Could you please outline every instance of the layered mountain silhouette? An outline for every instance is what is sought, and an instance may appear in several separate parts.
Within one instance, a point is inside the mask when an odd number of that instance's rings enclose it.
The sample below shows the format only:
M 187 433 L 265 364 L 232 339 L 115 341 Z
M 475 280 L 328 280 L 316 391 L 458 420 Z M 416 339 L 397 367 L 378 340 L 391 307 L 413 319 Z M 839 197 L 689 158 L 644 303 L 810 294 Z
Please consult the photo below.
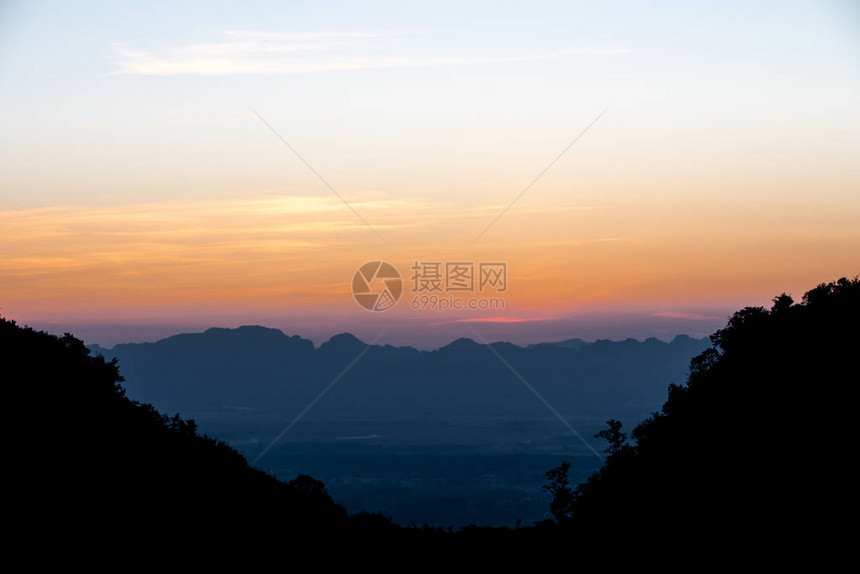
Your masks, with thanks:
M 107 349 L 92 345 L 93 352 L 120 360 L 129 395 L 167 410 L 194 413 L 237 407 L 273 411 L 288 415 L 304 405 L 348 366 L 368 345 L 349 333 L 337 334 L 316 349 L 311 341 L 257 325 L 230 329 L 213 328 L 202 333 L 177 335 L 153 343 L 123 344 Z M 420 351 L 410 347 L 373 346 L 344 374 L 337 387 L 314 408 L 313 417 L 335 420 L 359 417 L 390 419 L 477 415 L 530 416 L 547 412 L 511 371 L 485 346 L 464 337 L 434 351 Z M 577 340 L 520 347 L 506 342 L 491 345 L 516 372 L 537 388 L 557 409 L 572 413 L 607 413 L 642 418 L 659 406 L 668 384 L 683 381 L 690 358 L 707 348 L 707 341 L 680 335 L 668 343 L 656 339 L 584 342 Z
M 585 479 L 599 464 L 599 459 L 523 383 L 520 376 L 581 433 L 589 437 L 607 418 L 616 417 L 634 425 L 661 405 L 669 382 L 682 383 L 690 359 L 707 347 L 707 341 L 679 335 L 672 340 L 565 342 L 521 347 L 508 343 L 494 343 L 491 348 L 464 337 L 431 352 L 382 344 L 370 347 L 350 333 L 336 335 L 316 348 L 309 340 L 264 327 L 250 326 L 174 336 L 152 343 L 118 345 L 109 350 L 94 346 L 93 351 L 119 360 L 129 396 L 196 420 L 203 431 L 226 440 L 262 468 L 287 477 L 306 472 L 326 482 L 331 493 L 351 511 L 380 511 L 402 524 L 429 522 L 434 525 L 461 526 L 471 524 L 508 525 L 542 519 L 547 509 L 541 487 L 544 470 L 568 456 L 574 456 L 573 479 Z M 260 460 L 256 459 L 277 435 L 279 439 Z M 336 384 L 317 402 L 317 395 L 336 379 Z
M 672 384 L 662 408 L 633 429 L 629 438 L 615 419 L 598 435 L 609 443 L 606 465 L 577 487 L 566 482 L 567 464 L 547 472 L 553 518 L 525 528 L 466 528 L 452 535 L 441 529 L 401 529 L 378 514 L 350 516 L 330 499 L 323 484 L 304 474 L 286 483 L 248 466 L 242 455 L 221 441 L 200 434 L 194 421 L 166 415 L 126 396 L 117 363 L 92 354 L 79 339 L 47 335 L 0 318 L 0 360 L 4 366 L 4 388 L 14 435 L 10 435 L 6 516 L 14 535 L 66 560 L 70 547 L 85 552 L 88 560 L 111 555 L 120 539 L 136 558 L 174 543 L 199 559 L 218 559 L 230 544 L 268 553 L 300 548 L 295 542 L 309 538 L 338 546 L 358 541 L 364 551 L 392 552 L 383 544 L 396 535 L 423 554 L 447 560 L 469 551 L 486 562 L 503 562 L 519 552 L 533 560 L 536 551 L 593 554 L 603 562 L 634 563 L 655 559 L 663 566 L 755 558 L 765 564 L 812 557 L 819 566 L 852 548 L 850 521 L 854 514 L 852 409 L 860 335 L 860 279 L 818 285 L 796 303 L 786 294 L 774 298 L 771 308 L 751 307 L 739 311 L 711 339 L 712 346 L 692 359 L 686 384 Z M 342 357 L 365 346 L 350 335 L 338 336 L 316 350 L 306 341 L 270 329 L 248 328 L 178 336 L 150 345 L 132 346 L 198 369 L 208 361 L 212 370 L 249 355 L 272 368 L 286 364 L 324 364 L 337 371 Z M 376 360 L 407 369 L 416 365 L 481 373 L 473 353 L 483 347 L 464 339 L 431 353 L 383 346 L 371 350 Z M 495 348 L 521 369 L 535 368 L 537 357 L 555 357 L 558 352 L 594 352 L 590 360 L 617 361 L 615 343 L 578 344 L 579 349 L 543 344 L 529 350 L 501 343 Z M 649 341 L 619 343 L 636 356 Z M 619 367 L 623 373 L 641 363 L 631 359 Z M 241 373 L 260 372 L 241 364 Z

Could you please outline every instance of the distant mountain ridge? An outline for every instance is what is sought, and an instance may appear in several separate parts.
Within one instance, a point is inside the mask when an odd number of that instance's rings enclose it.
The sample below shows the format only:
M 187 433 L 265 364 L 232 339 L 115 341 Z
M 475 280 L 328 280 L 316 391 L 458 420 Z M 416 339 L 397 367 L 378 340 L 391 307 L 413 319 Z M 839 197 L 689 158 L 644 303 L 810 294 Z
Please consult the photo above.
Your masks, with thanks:
M 611 417 L 634 425 L 662 405 L 669 384 L 684 382 L 690 360 L 708 346 L 708 340 L 679 336 L 668 342 L 655 339 L 587 342 L 575 339 L 524 346 L 499 341 L 488 346 L 464 337 L 429 351 L 406 346 L 368 345 L 351 333 L 340 333 L 317 345 L 308 339 L 258 325 L 181 334 L 150 343 L 119 344 L 110 349 L 92 345 L 94 353 L 117 359 L 129 397 L 194 420 L 202 431 L 226 441 L 258 466 L 284 478 L 306 473 L 324 481 L 334 497 L 350 511 L 381 511 L 402 524 L 424 521 L 439 525 L 503 524 L 540 519 L 547 509 L 540 488 L 545 470 L 572 456 L 572 477 L 584 479 L 597 468 L 599 459 L 569 428 L 573 427 L 598 450 L 601 444 L 590 437 Z M 258 462 L 257 457 L 277 437 L 277 441 Z M 564 417 L 563 424 L 542 400 Z
M 175 334 L 153 342 L 121 343 L 108 347 L 97 344 L 86 345 L 91 351 L 107 355 L 119 349 L 160 344 L 168 342 L 175 343 L 192 340 L 199 337 L 206 337 L 213 341 L 229 339 L 235 341 L 234 335 L 256 336 L 261 341 L 283 342 L 285 339 L 300 345 L 306 350 L 317 350 L 325 346 L 331 346 L 343 348 L 350 347 L 360 348 L 367 344 L 354 334 L 347 332 L 337 333 L 318 346 L 314 345 L 313 341 L 298 335 L 287 335 L 280 329 L 258 325 L 244 325 L 235 328 L 211 327 L 202 332 Z M 600 339 L 591 342 L 576 338 L 536 343 L 523 346 L 503 341 L 496 341 L 491 345 L 508 345 L 528 349 L 549 346 L 577 349 L 598 343 L 643 342 L 665 342 L 653 336 L 641 341 L 634 338 L 627 338 L 622 340 Z M 407 349 L 419 352 L 429 352 L 438 351 L 461 343 L 481 345 L 469 337 L 460 337 L 445 345 L 426 351 L 420 351 L 416 348 L 408 345 L 394 347 L 398 349 Z M 679 338 L 705 342 L 707 337 L 697 339 L 684 334 L 677 334 L 670 343 Z M 382 347 L 392 347 L 392 345 L 374 345 Z
M 337 389 L 315 406 L 314 417 L 337 419 L 356 417 L 379 418 L 430 417 L 467 415 L 544 416 L 546 411 L 517 378 L 521 375 L 561 411 L 571 413 L 625 413 L 639 419 L 658 408 L 669 384 L 683 381 L 690 359 L 708 347 L 708 341 L 678 334 L 670 343 L 656 339 L 588 342 L 576 339 L 520 347 L 503 341 L 490 344 L 507 365 L 485 346 L 465 337 L 434 350 L 424 351 L 407 346 L 377 345 L 370 346 L 350 333 L 339 333 L 317 347 L 310 340 L 262 326 L 245 326 L 233 329 L 212 328 L 200 333 L 180 334 L 151 343 L 120 344 L 108 349 L 90 344 L 92 352 L 119 360 L 130 396 L 171 412 L 196 413 L 222 410 L 225 405 L 289 414 L 304 406 L 363 351 L 362 357 L 340 379 Z

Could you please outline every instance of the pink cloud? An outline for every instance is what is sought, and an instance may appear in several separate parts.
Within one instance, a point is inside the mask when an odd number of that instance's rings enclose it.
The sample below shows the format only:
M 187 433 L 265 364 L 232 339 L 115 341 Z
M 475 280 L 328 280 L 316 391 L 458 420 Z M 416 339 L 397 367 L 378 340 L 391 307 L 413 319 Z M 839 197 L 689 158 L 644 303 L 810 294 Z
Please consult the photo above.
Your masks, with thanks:
M 454 320 L 450 322 L 459 323 L 465 322 L 468 323 L 512 323 L 529 322 L 544 321 L 554 319 L 554 317 L 541 317 L 531 318 L 509 317 L 481 317 L 479 318 L 470 318 Z
M 713 320 L 722 319 L 720 317 L 693 312 L 673 311 L 665 311 L 661 312 L 653 313 L 652 316 L 658 317 L 679 319 L 696 320 Z

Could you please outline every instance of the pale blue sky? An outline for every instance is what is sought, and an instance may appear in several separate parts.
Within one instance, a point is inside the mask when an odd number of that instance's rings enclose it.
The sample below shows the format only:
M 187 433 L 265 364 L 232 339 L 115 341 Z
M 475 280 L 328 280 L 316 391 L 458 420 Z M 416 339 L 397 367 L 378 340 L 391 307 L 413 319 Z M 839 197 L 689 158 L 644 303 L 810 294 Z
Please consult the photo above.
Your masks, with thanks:
M 781 146 L 793 155 L 802 141 L 836 161 L 860 129 L 857 106 L 860 89 L 860 11 L 854 2 L 628 2 L 382 3 L 280 2 L 234 3 L 190 2 L 151 6 L 134 2 L 11 2 L 0 10 L 1 174 L 5 180 L 0 202 L 11 205 L 145 200 L 161 195 L 239 192 L 276 183 L 274 172 L 263 168 L 279 150 L 257 135 L 259 126 L 246 120 L 251 105 L 282 127 L 333 175 L 350 174 L 350 183 L 365 190 L 381 186 L 359 172 L 391 155 L 410 172 L 441 163 L 450 167 L 451 178 L 478 178 L 487 169 L 481 158 L 548 156 L 583 119 L 611 104 L 617 111 L 602 133 L 620 156 L 651 153 L 662 146 L 670 153 L 689 153 L 691 146 L 755 153 Z M 230 32 L 309 35 L 297 41 L 283 36 L 273 42 L 277 49 L 298 45 L 298 53 L 243 52 Z M 189 60 L 195 49 L 197 59 L 179 71 L 271 67 L 267 73 L 157 76 L 165 61 Z M 202 46 L 234 60 L 225 68 L 200 51 Z M 296 66 L 330 68 L 327 72 L 289 73 Z M 771 126 L 779 124 L 785 136 L 774 142 Z M 521 149 L 508 149 L 515 134 L 521 134 Z M 156 75 L 128 73 L 147 65 Z M 395 168 L 392 177 L 401 182 L 408 175 Z M 680 136 L 690 145 L 674 150 Z M 457 157 L 476 169 L 457 166 Z

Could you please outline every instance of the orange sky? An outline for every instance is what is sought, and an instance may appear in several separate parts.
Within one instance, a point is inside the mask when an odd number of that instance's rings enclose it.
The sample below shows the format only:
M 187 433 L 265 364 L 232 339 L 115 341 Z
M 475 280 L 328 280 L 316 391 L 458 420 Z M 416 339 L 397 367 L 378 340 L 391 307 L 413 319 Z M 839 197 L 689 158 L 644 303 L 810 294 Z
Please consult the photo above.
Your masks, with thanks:
M 307 310 L 362 316 L 349 291 L 353 272 L 365 260 L 385 259 L 397 266 L 408 285 L 401 305 L 388 313 L 410 318 L 408 270 L 413 261 L 506 261 L 510 284 L 501 317 L 538 318 L 559 316 L 573 310 L 679 308 L 746 302 L 757 304 L 785 289 L 798 294 L 817 283 L 858 271 L 860 207 L 849 202 L 839 207 L 814 207 L 800 203 L 779 205 L 699 200 L 628 201 L 623 205 L 571 205 L 551 208 L 527 200 L 507 214 L 470 250 L 464 248 L 497 213 L 498 206 L 469 205 L 455 210 L 451 204 L 370 199 L 352 204 L 392 246 L 388 248 L 334 197 L 283 195 L 257 198 L 179 201 L 100 207 L 53 207 L 0 210 L 4 313 L 29 320 L 80 319 L 91 311 L 121 320 L 151 316 L 259 313 L 286 314 Z M 490 318 L 492 312 L 457 312 L 456 317 Z

